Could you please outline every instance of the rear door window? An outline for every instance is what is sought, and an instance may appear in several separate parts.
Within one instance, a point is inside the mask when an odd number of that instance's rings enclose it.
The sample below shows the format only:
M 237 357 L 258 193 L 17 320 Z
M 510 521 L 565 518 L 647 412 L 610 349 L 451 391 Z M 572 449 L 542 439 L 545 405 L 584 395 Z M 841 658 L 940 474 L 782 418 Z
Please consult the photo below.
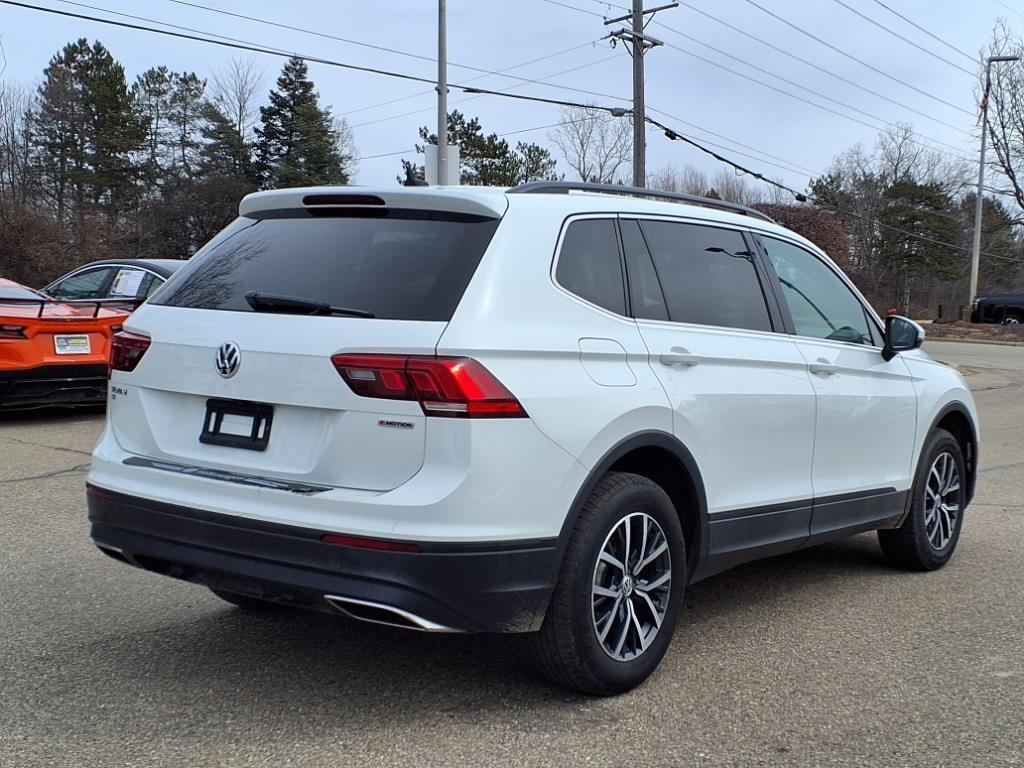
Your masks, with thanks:
M 391 209 L 367 214 L 350 210 L 327 216 L 325 211 L 271 211 L 259 216 L 239 218 L 174 275 L 151 303 L 170 306 L 246 312 L 253 310 L 244 297 L 251 292 L 290 297 L 369 312 L 377 318 L 430 321 L 449 321 L 497 226 L 498 219 L 452 213 Z
M 762 331 L 773 331 L 766 300 L 755 265 L 755 255 L 740 232 L 717 227 L 667 221 L 643 220 L 641 226 L 663 289 L 670 321 Z
M 89 269 L 70 276 L 53 285 L 48 293 L 55 298 L 62 299 L 97 299 L 105 297 L 105 287 L 115 267 L 99 267 L 93 269 Z
M 620 315 L 625 315 L 625 289 L 614 219 L 583 219 L 571 222 L 566 229 L 559 254 L 555 277 L 559 285 L 574 294 L 598 306 Z

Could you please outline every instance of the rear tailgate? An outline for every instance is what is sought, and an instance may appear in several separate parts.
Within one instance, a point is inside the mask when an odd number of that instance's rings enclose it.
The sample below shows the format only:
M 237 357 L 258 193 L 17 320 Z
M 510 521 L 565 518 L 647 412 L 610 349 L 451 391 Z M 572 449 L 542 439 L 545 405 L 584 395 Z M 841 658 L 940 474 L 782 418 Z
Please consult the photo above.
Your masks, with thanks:
M 138 456 L 183 465 L 178 471 L 213 469 L 269 480 L 378 491 L 391 490 L 413 476 L 423 464 L 427 422 L 418 401 L 357 396 L 330 360 L 338 353 L 431 355 L 494 233 L 503 210 L 432 191 L 318 196 L 291 190 L 247 197 L 240 217 L 179 271 L 126 325 L 129 331 L 151 337 L 150 343 L 134 370 L 115 370 L 111 380 L 110 424 L 123 449 Z
M 149 458 L 304 483 L 383 491 L 397 486 L 415 474 L 423 463 L 425 419 L 417 402 L 360 398 L 345 384 L 331 362 L 331 355 L 341 351 L 432 352 L 446 324 L 438 322 L 393 321 L 248 313 L 242 322 L 226 312 L 151 306 L 134 318 L 131 329 L 148 331 L 153 341 L 138 368 L 129 375 L 114 372 L 110 418 L 116 437 L 126 451 Z M 200 442 L 210 400 L 226 400 L 269 405 L 272 409 L 269 441 L 263 451 Z M 215 363 L 219 347 L 226 341 L 235 342 L 239 351 L 237 370 L 229 379 L 219 374 Z

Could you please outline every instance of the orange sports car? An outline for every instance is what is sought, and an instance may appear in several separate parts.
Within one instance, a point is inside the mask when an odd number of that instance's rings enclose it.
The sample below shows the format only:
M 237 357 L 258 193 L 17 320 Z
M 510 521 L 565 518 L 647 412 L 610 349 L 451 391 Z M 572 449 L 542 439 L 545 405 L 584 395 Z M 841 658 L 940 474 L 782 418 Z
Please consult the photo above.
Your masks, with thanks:
M 106 301 L 60 301 L 9 280 L 0 278 L 0 409 L 21 409 L 55 405 L 82 405 L 105 402 L 107 386 L 107 368 L 111 337 L 136 304 L 122 300 Z

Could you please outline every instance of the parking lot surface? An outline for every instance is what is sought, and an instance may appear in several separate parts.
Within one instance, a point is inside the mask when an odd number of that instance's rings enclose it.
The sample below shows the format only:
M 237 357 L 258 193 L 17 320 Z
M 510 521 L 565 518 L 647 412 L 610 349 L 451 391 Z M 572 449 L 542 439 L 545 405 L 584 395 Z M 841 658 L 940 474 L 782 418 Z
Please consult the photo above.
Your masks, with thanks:
M 533 676 L 518 637 L 429 636 L 306 613 L 255 615 L 232 608 L 201 588 L 122 566 L 98 553 L 89 541 L 83 490 L 90 450 L 102 426 L 102 413 L 60 412 L 0 416 L 0 766 L 325 766 L 340 765 L 735 766 L 1024 766 L 1024 348 L 935 342 L 927 347 L 935 357 L 961 366 L 976 394 L 983 427 L 979 489 L 953 561 L 937 574 L 906 574 L 886 567 L 873 534 L 748 565 L 694 586 L 687 592 L 685 617 L 662 667 L 643 687 L 621 697 L 593 700 L 551 688 Z

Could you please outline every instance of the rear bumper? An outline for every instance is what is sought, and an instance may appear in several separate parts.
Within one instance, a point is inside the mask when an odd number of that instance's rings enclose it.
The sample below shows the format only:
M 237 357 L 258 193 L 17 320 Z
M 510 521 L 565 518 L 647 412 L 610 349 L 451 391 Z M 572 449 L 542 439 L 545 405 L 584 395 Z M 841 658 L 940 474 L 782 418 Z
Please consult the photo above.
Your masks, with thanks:
M 107 370 L 105 364 L 81 364 L 47 365 L 16 371 L 0 371 L 0 409 L 24 409 L 57 405 L 84 405 L 105 403 L 107 393 Z
M 89 486 L 88 505 L 92 539 L 104 552 L 135 566 L 180 579 L 229 591 L 316 610 L 333 611 L 325 595 L 392 608 L 426 621 L 421 627 L 473 632 L 524 632 L 539 629 L 560 565 L 557 539 L 469 544 L 422 543 L 420 553 L 384 552 L 322 543 L 321 537 L 328 532 L 202 511 L 110 491 Z

